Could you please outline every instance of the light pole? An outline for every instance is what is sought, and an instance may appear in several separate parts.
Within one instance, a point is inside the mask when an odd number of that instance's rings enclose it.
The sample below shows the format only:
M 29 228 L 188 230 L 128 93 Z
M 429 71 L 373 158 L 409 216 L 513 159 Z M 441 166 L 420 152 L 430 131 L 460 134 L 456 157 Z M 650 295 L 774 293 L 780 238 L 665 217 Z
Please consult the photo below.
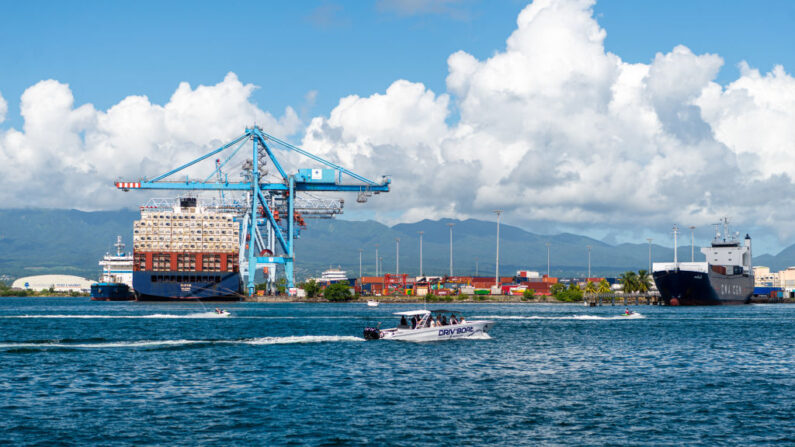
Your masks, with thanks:
M 361 282 L 362 272 L 362 257 L 363 249 L 359 249 L 359 278 Z
M 424 231 L 419 231 L 418 233 L 420 237 L 420 276 L 424 276 L 423 273 L 423 248 L 422 244 Z
M 549 279 L 550 275 L 550 243 L 546 241 L 545 245 L 547 249 L 547 276 Z
M 689 226 L 689 228 L 691 231 L 691 262 L 694 262 L 694 229 L 697 227 L 693 226 Z
M 452 240 L 453 242 L 452 236 L 454 223 L 448 223 L 449 229 L 450 229 L 449 233 L 450 245 L 450 259 L 449 272 L 449 276 L 453 277 L 453 251 Z
M 383 257 L 379 257 L 379 262 L 380 266 L 379 267 L 379 271 L 383 272 Z
M 379 255 L 378 250 L 379 244 L 375 244 L 376 265 L 376 277 L 380 276 L 379 271 Z
M 586 278 L 586 282 L 591 276 L 591 251 L 592 247 L 591 245 L 587 245 L 588 253 L 588 277 Z
M 497 230 L 496 253 L 496 258 L 495 285 L 499 287 L 500 286 L 499 277 L 499 240 L 500 218 L 503 210 L 496 210 L 492 211 L 497 215 Z
M 396 270 L 395 272 L 396 276 L 399 275 L 399 246 L 400 238 L 396 238 Z
M 648 251 L 649 255 L 648 262 L 649 266 L 648 267 L 648 272 L 651 273 L 651 244 L 653 239 L 651 238 L 647 238 L 648 244 Z

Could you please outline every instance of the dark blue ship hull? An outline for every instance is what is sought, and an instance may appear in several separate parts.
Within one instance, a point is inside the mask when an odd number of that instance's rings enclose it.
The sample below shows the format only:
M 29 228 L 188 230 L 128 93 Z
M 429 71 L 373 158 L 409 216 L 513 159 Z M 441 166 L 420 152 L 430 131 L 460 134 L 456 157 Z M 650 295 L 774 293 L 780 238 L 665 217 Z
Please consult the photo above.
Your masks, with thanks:
M 126 284 L 120 283 L 96 283 L 91 285 L 91 299 L 99 301 L 116 301 L 133 300 L 134 296 L 131 290 Z
M 140 301 L 238 301 L 242 298 L 240 276 L 238 272 L 183 272 L 165 271 L 161 272 L 147 271 L 133 271 L 133 283 L 136 299 Z
M 677 269 L 675 270 L 658 271 L 653 273 L 654 280 L 663 300 L 666 305 L 714 305 L 737 304 L 748 304 L 754 287 L 753 277 L 744 274 L 726 275 L 714 272 L 697 272 Z

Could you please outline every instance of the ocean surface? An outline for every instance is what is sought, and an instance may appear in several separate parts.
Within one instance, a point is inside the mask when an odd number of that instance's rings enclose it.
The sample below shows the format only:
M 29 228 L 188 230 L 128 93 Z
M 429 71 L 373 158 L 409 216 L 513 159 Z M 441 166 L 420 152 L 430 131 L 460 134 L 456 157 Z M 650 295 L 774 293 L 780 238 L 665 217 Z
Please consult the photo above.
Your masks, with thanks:
M 233 317 L 220 319 L 212 313 L 213 304 L 96 302 L 81 298 L 1 298 L 0 303 L 0 444 L 27 445 L 473 445 L 794 445 L 795 436 L 795 305 L 764 305 L 701 308 L 629 307 L 642 314 L 632 318 L 621 317 L 624 306 L 589 308 L 578 305 L 506 304 L 446 304 L 471 319 L 481 316 L 497 320 L 490 339 L 424 343 L 362 340 L 362 327 L 379 322 L 390 328 L 397 322 L 392 312 L 415 309 L 416 305 L 315 304 L 223 303 Z

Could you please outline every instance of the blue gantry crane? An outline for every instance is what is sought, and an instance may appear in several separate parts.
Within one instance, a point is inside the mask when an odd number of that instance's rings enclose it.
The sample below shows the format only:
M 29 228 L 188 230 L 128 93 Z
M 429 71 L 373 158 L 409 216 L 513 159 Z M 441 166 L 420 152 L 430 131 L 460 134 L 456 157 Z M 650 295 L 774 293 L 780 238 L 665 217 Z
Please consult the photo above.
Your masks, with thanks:
M 297 235 L 297 224 L 303 224 L 303 217 L 330 217 L 341 212 L 343 202 L 325 199 L 312 195 L 311 192 L 357 192 L 357 202 L 365 202 L 369 196 L 389 191 L 391 180 L 385 176 L 378 182 L 373 181 L 264 132 L 259 126 L 245 128 L 245 133 L 230 142 L 177 168 L 151 179 L 144 178 L 138 181 L 116 181 L 116 187 L 124 191 L 143 189 L 206 192 L 219 191 L 228 195 L 236 193 L 242 199 L 233 202 L 240 217 L 240 269 L 249 295 L 253 295 L 255 287 L 255 273 L 259 268 L 283 264 L 288 287 L 294 287 L 294 241 Z M 288 174 L 276 157 L 273 148 L 278 147 L 311 159 L 327 168 L 298 169 L 295 174 Z M 216 159 L 214 171 L 201 180 L 190 179 L 187 175 L 183 180 L 172 180 L 175 174 L 222 152 L 227 157 Z M 241 181 L 231 181 L 221 170 L 245 147 L 247 142 L 251 142 L 251 157 L 243 163 Z M 276 170 L 276 181 L 267 181 L 269 162 Z M 304 193 L 307 197 L 301 197 L 296 193 Z

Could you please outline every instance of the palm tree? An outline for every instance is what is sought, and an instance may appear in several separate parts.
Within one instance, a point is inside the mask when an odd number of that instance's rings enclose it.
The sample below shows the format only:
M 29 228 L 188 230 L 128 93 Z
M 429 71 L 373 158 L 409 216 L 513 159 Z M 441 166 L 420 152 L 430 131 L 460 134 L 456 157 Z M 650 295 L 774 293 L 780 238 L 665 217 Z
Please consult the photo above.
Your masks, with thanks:
M 637 291 L 644 293 L 648 293 L 652 286 L 651 282 L 651 278 L 649 274 L 646 270 L 639 270 L 637 276 Z
M 606 279 L 602 279 L 599 283 L 598 285 L 597 292 L 601 294 L 606 294 L 611 292 L 611 287 L 607 280 Z
M 638 278 L 637 274 L 633 271 L 628 271 L 621 274 L 618 281 L 622 284 L 624 294 L 629 294 L 638 290 Z
M 587 281 L 585 288 L 585 293 L 588 294 L 593 294 L 597 293 L 597 286 L 595 282 Z

